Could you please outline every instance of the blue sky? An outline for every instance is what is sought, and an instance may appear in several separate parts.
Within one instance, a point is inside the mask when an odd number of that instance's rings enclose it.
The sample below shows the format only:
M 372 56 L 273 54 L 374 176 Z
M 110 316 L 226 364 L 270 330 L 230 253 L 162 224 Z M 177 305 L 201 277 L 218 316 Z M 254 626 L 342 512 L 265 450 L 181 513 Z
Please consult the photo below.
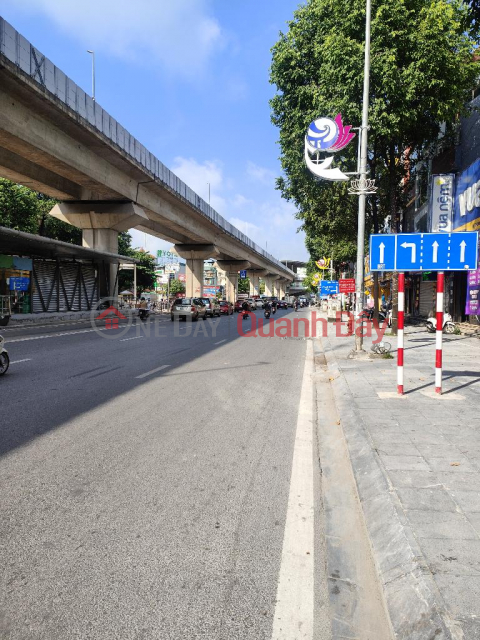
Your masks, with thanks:
M 0 14 L 41 51 L 90 94 L 91 90 L 91 59 L 85 50 L 94 49 L 96 53 L 96 100 L 114 117 L 201 196 L 208 200 L 208 181 L 211 185 L 211 204 L 226 218 L 279 259 L 307 259 L 307 254 L 293 205 L 282 200 L 273 182 L 280 173 L 278 132 L 271 123 L 268 101 L 275 91 L 268 81 L 272 46 L 299 4 L 297 0 L 0 0 Z M 152 251 L 169 245 L 147 236 L 146 247 Z M 134 231 L 134 245 L 145 246 L 145 235 Z

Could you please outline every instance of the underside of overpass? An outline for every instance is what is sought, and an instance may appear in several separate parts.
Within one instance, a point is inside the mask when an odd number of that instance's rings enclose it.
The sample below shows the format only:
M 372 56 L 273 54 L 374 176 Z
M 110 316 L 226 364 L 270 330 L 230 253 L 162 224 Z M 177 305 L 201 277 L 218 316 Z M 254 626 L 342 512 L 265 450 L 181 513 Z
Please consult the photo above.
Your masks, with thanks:
M 118 253 L 118 233 L 133 228 L 174 243 L 178 254 L 187 259 L 187 289 L 193 295 L 202 294 L 204 258 L 213 258 L 225 262 L 230 284 L 230 298 L 234 295 L 238 270 L 246 268 L 288 281 L 294 280 L 292 271 L 245 236 L 218 214 L 137 141 L 126 130 L 7 23 L 0 17 L 0 175 L 60 200 L 50 214 L 82 229 L 84 247 Z

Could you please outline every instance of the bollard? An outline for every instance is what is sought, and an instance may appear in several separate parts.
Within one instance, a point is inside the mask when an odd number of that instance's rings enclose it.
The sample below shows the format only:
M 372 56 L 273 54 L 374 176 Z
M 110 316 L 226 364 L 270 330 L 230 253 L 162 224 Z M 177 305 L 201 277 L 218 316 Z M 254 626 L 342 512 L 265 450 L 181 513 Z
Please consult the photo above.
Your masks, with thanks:
M 397 390 L 398 394 L 403 395 L 404 393 L 404 319 L 405 297 L 405 275 L 403 272 L 399 272 L 398 277 L 398 323 L 397 330 L 398 328 L 397 337 Z
M 437 272 L 436 316 L 436 348 L 435 371 L 435 393 L 442 394 L 442 353 L 443 331 L 443 326 L 444 314 L 443 310 L 444 300 L 444 272 Z

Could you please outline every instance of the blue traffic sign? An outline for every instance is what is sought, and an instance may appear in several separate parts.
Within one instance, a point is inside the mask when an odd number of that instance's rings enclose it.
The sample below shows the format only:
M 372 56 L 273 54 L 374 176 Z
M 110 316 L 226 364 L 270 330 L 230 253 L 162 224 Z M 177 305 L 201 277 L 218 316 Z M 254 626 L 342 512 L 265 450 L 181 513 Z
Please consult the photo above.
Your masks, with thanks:
M 370 235 L 370 271 L 454 271 L 477 270 L 478 252 L 478 232 L 458 232 L 450 233 L 441 232 L 437 233 L 384 234 Z
M 240 278 L 246 278 L 247 276 L 247 270 L 241 270 L 240 273 Z
M 338 281 L 334 281 L 322 280 L 320 284 L 320 295 L 322 296 L 338 294 L 339 292 L 339 285 Z

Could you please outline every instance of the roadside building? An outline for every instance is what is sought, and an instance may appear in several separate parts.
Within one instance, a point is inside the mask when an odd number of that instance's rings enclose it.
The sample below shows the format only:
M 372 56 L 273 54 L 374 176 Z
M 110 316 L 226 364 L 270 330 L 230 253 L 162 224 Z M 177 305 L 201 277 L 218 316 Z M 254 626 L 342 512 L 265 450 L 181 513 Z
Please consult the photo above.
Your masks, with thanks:
M 106 297 L 116 297 L 118 289 L 118 274 L 121 263 L 133 262 L 131 258 L 105 252 L 101 252 L 84 247 L 6 228 L 0 226 L 0 293 L 3 303 L 7 302 L 12 314 L 87 311 L 95 307 L 100 299 Z

